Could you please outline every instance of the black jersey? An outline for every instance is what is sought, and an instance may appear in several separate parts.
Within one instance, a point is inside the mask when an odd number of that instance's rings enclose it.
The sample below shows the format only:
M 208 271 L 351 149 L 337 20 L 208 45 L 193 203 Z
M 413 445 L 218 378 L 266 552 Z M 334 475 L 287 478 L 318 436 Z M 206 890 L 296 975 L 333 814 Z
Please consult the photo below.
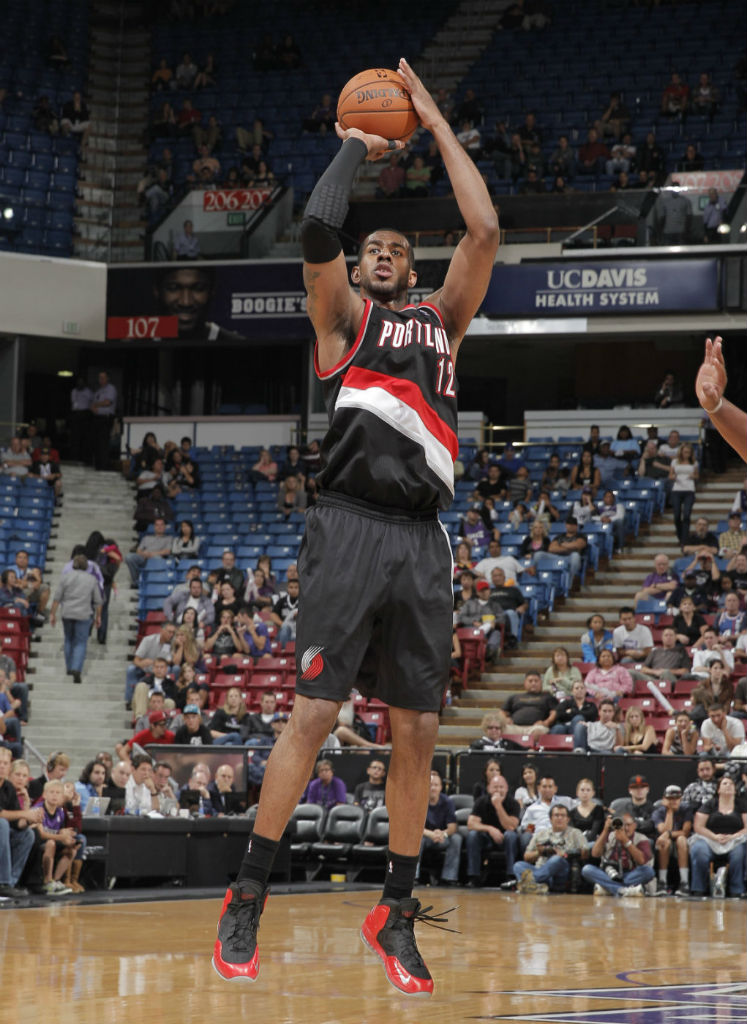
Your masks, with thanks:
M 458 454 L 456 384 L 449 342 L 440 312 L 427 302 L 397 311 L 386 309 L 367 299 L 358 335 L 340 363 L 321 373 L 315 353 L 315 369 L 323 384 L 330 426 L 321 448 L 322 462 L 319 484 L 324 489 L 378 505 L 406 510 L 447 508 L 454 497 L 453 463 Z

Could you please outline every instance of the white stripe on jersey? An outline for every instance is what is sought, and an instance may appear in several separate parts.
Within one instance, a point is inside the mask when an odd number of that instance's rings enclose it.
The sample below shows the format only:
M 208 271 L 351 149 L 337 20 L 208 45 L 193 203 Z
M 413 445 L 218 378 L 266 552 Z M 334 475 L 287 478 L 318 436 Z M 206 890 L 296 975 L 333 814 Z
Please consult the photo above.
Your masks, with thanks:
M 399 432 L 422 447 L 427 465 L 447 486 L 453 497 L 454 491 L 454 475 L 453 462 L 450 451 L 433 436 L 415 410 L 381 387 L 369 387 L 364 390 L 356 388 L 347 388 L 342 384 L 334 408 L 357 408 L 370 412 Z

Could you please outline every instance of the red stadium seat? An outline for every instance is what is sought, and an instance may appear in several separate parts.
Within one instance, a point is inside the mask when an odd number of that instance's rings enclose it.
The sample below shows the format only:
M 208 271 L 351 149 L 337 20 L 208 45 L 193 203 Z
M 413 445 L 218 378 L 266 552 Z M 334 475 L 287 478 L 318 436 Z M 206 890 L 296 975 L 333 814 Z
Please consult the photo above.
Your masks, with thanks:
M 538 735 L 534 737 L 534 748 L 539 751 L 572 751 L 574 747 L 573 739 L 573 735 L 569 735 L 546 733 L 548 734 Z
M 582 676 L 585 678 L 588 673 L 597 666 L 595 662 L 590 663 L 579 661 L 576 662 L 573 662 L 574 667 L 578 668 Z
M 376 730 L 375 738 L 374 742 L 381 744 L 385 743 L 389 740 L 390 736 L 388 713 L 381 711 L 370 711 L 366 710 L 359 713 L 361 720 L 368 726 L 375 726 Z
M 673 690 L 674 694 L 679 696 L 688 695 L 703 682 L 699 679 L 687 679 L 681 678 L 676 681 Z
M 676 711 L 690 711 L 693 706 L 693 701 L 689 698 L 683 697 L 672 696 L 668 698 L 670 703 L 675 710 Z
M 637 695 L 646 696 L 651 695 L 646 681 L 639 680 L 634 682 L 634 694 Z M 652 680 L 663 694 L 668 694 L 672 692 L 672 685 L 666 680 Z
M 461 678 L 462 688 L 466 688 L 470 674 L 474 672 L 479 675 L 485 671 L 485 662 L 487 647 L 485 635 L 482 630 L 476 627 L 462 627 L 457 630 L 457 634 L 462 650 L 462 673 Z
M 533 746 L 533 739 L 532 735 L 526 734 L 520 734 L 506 733 L 503 738 L 510 740 L 526 749 L 531 749 Z

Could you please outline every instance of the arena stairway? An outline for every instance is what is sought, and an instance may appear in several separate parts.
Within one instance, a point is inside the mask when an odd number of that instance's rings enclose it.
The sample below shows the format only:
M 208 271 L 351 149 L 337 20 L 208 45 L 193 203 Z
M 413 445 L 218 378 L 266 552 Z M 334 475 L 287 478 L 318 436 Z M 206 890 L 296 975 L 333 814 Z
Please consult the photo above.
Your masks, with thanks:
M 522 691 L 523 675 L 532 668 L 544 673 L 550 663 L 552 652 L 558 646 L 567 647 L 572 662 L 580 661 L 580 636 L 585 631 L 587 617 L 596 612 L 603 614 L 611 627 L 616 625 L 619 608 L 626 603 L 632 605 L 634 596 L 646 575 L 653 570 L 653 557 L 660 552 L 667 554 L 673 564 L 681 554 L 675 535 L 671 511 L 667 510 L 664 515 L 654 519 L 648 527 L 644 526 L 633 544 L 627 547 L 624 554 L 615 556 L 594 574 L 587 571 L 585 586 L 554 606 L 551 614 L 539 622 L 532 637 L 525 636 L 518 650 L 510 652 L 473 683 L 442 712 L 437 745 L 461 749 L 480 736 L 480 721 L 485 713 L 500 707 L 510 693 Z M 719 520 L 725 519 L 734 497 L 743 481 L 743 468 L 738 467 L 718 476 L 711 475 L 699 490 L 693 510 L 692 521 L 699 515 L 706 515 L 713 529 Z
M 131 603 L 130 579 L 126 567 L 122 566 L 115 579 L 116 589 L 110 604 L 108 636 L 106 645 L 99 645 L 94 634 L 90 640 L 80 686 L 65 674 L 61 622 L 54 628 L 48 622 L 39 632 L 41 638 L 33 643 L 27 681 L 33 683 L 31 719 L 23 734 L 43 756 L 57 750 L 65 751 L 71 758 L 70 778 L 77 778 L 83 765 L 100 749 L 113 750 L 114 744 L 129 734 L 123 703 L 125 673 L 132 645 L 136 606 Z M 86 466 L 64 464 L 63 472 L 65 491 L 61 515 L 55 517 L 44 577 L 54 591 L 74 545 L 84 542 L 95 528 L 116 540 L 123 554 L 131 550 L 137 538 L 133 528 L 132 512 L 134 496 L 130 486 L 118 472 L 96 472 Z M 31 758 L 32 773 L 37 774 L 38 765 Z

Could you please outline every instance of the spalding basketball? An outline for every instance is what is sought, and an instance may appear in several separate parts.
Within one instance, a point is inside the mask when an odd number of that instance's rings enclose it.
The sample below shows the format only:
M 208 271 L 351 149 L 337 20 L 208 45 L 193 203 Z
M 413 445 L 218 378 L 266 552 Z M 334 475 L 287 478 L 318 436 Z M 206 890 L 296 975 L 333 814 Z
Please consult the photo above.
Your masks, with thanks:
M 378 68 L 363 71 L 349 80 L 340 93 L 337 108 L 337 120 L 343 129 L 356 128 L 364 132 L 381 136 L 389 140 L 407 140 L 416 129 L 419 123 L 407 86 L 396 71 Z

